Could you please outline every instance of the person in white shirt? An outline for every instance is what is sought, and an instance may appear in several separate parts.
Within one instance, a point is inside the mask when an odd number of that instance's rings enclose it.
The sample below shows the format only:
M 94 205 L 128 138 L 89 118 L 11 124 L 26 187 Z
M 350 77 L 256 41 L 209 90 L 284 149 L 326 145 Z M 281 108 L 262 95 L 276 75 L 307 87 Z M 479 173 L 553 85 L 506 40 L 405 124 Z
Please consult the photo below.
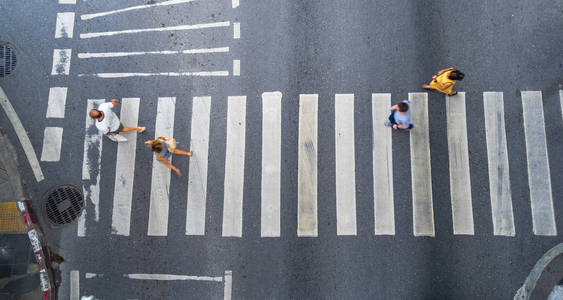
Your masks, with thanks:
M 120 132 L 125 132 L 136 131 L 140 133 L 145 131 L 146 127 L 127 127 L 122 124 L 117 116 L 111 109 L 117 105 L 117 100 L 112 98 L 111 103 L 107 102 L 102 104 L 96 109 L 90 110 L 89 115 L 91 118 L 96 119 L 95 125 L 102 134 L 107 135 L 111 140 L 120 142 L 123 141 L 127 141 L 125 138 L 119 135 Z

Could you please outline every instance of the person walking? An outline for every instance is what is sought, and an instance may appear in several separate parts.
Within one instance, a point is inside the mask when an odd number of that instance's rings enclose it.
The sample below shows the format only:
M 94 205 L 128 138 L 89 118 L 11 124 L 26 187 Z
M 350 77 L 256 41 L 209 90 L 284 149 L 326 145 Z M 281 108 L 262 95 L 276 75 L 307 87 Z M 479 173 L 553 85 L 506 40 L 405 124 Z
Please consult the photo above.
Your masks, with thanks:
M 89 115 L 92 118 L 96 120 L 95 124 L 96 124 L 97 129 L 113 141 L 118 142 L 126 142 L 128 139 L 118 134 L 121 132 L 125 132 L 136 131 L 140 133 L 144 132 L 146 128 L 144 127 L 127 127 L 122 124 L 117 116 L 111 109 L 117 105 L 117 100 L 112 98 L 111 102 L 107 102 L 102 104 L 96 109 L 90 110 Z
M 162 163 L 167 167 L 175 171 L 178 176 L 182 176 L 180 170 L 169 162 L 169 158 L 174 154 L 192 156 L 192 151 L 187 151 L 181 150 L 176 148 L 176 143 L 175 139 L 171 138 L 164 137 L 160 137 L 154 140 L 149 140 L 144 143 L 156 154 L 156 159 Z
M 388 118 L 388 121 L 385 121 L 384 125 L 390 126 L 395 130 L 401 129 L 408 130 L 413 129 L 414 125 L 410 123 L 411 119 L 411 114 L 409 109 L 410 101 L 408 100 L 404 100 L 401 102 L 391 107 L 391 113 Z
M 426 84 L 422 85 L 422 88 L 429 89 L 434 89 L 438 91 L 446 94 L 450 96 L 456 95 L 458 93 L 452 89 L 458 79 L 460 81 L 464 79 L 464 74 L 458 70 L 454 67 L 450 67 L 442 70 L 438 72 L 438 74 L 433 76 L 431 81 L 428 85 Z

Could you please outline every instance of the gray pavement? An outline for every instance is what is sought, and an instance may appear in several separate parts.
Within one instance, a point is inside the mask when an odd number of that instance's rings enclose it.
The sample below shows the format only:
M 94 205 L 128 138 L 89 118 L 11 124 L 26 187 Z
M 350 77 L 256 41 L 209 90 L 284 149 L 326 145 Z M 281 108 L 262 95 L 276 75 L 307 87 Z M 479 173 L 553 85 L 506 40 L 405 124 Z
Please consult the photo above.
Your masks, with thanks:
M 79 271 L 80 295 L 94 295 L 100 299 L 178 299 L 224 298 L 225 270 L 232 270 L 232 299 L 278 298 L 283 299 L 501 299 L 512 298 L 537 260 L 561 240 L 563 187 L 559 179 L 563 171 L 563 124 L 560 99 L 563 39 L 558 30 L 563 24 L 561 6 L 553 2 L 520 1 L 515 3 L 490 1 L 454 3 L 446 1 L 359 1 L 332 3 L 317 1 L 244 1 L 234 9 L 230 1 L 201 1 L 127 11 L 83 21 L 82 15 L 165 1 L 133 1 L 105 2 L 80 0 L 74 5 L 25 1 L 14 3 L 0 2 L 6 21 L 0 24 L 0 40 L 13 44 L 19 53 L 16 73 L 0 82 L 26 130 L 38 158 L 42 157 L 44 127 L 64 128 L 59 162 L 40 162 L 45 179 L 37 183 L 24 154 L 20 155 L 25 184 L 37 203 L 51 186 L 67 183 L 82 187 L 86 100 L 140 97 L 139 123 L 148 129 L 137 141 L 130 236 L 111 234 L 117 145 L 104 138 L 101 152 L 99 221 L 95 221 L 95 204 L 87 202 L 86 237 L 77 237 L 76 225 L 46 232 L 54 248 L 65 257 L 61 295 L 71 295 L 70 271 Z M 393 168 L 395 236 L 374 235 L 371 93 L 390 93 L 395 104 L 413 92 L 425 92 L 419 87 L 441 68 L 453 65 L 467 75 L 455 88 L 465 92 L 468 148 L 475 235 L 453 235 L 445 99 L 436 92 L 428 92 L 430 155 L 435 237 L 414 237 L 410 144 L 409 133 L 393 133 Z M 167 236 L 147 236 L 152 173 L 152 155 L 141 142 L 154 136 L 158 97 L 176 97 L 174 136 L 186 148 L 190 139 L 193 97 L 211 96 L 205 236 L 185 236 L 187 182 L 190 159 L 173 159 L 185 177 L 171 176 Z M 557 236 L 534 236 L 528 183 L 527 160 L 521 91 L 541 91 Z M 503 92 L 515 237 L 493 235 L 483 98 L 485 91 Z M 281 234 L 274 238 L 261 238 L 262 92 L 282 92 Z M 297 237 L 299 94 L 318 94 L 318 237 Z M 354 93 L 357 236 L 337 236 L 334 94 Z M 228 96 L 246 95 L 246 136 L 242 238 L 222 237 Z M 180 50 L 229 46 L 229 53 L 147 55 L 113 58 L 79 58 L 77 53 Z M 116 35 L 96 38 L 80 38 L 80 34 L 142 28 L 154 28 L 229 21 L 230 27 Z M 161 76 L 116 78 L 97 78 L 92 74 L 123 72 L 183 72 L 228 70 L 229 77 Z M 51 87 L 68 87 L 64 118 L 45 118 Z M 218 277 L 222 282 L 186 280 L 176 281 L 134 280 L 122 275 L 140 273 Z M 51 75 L 54 49 L 72 49 L 70 75 Z M 56 14 L 62 12 L 75 12 L 73 37 L 55 39 Z M 20 145 L 8 120 L 0 112 L 0 126 L 8 131 L 14 145 Z M 240 76 L 233 76 L 232 60 L 241 60 Z M 240 22 L 241 38 L 233 39 L 233 25 Z

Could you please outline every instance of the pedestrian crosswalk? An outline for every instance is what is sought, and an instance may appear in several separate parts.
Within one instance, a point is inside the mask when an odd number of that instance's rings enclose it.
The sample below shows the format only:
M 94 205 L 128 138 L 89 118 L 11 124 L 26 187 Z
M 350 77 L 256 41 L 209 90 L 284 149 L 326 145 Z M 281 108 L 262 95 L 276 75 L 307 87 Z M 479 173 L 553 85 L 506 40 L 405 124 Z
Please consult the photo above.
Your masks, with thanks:
M 390 113 L 391 93 L 375 93 L 371 94 L 371 162 L 356 161 L 356 152 L 367 150 L 357 148 L 356 140 L 358 96 L 353 94 L 335 94 L 332 99 L 321 99 L 318 94 L 301 94 L 298 98 L 298 129 L 296 172 L 297 187 L 295 198 L 282 197 L 283 184 L 296 180 L 282 181 L 282 157 L 283 125 L 284 107 L 290 103 L 281 92 L 266 92 L 261 95 L 261 123 L 251 123 L 246 96 L 227 96 L 226 127 L 222 133 L 226 146 L 223 169 L 224 179 L 208 177 L 210 142 L 210 132 L 216 119 L 212 117 L 212 101 L 225 101 L 204 95 L 191 98 L 191 142 L 184 147 L 195 153 L 189 160 L 189 169 L 181 181 L 187 184 L 185 220 L 185 236 L 204 236 L 210 233 L 206 225 L 209 212 L 208 186 L 223 186 L 221 236 L 243 238 L 246 222 L 260 225 L 260 237 L 279 237 L 291 219 L 297 237 L 319 237 L 319 209 L 328 203 L 318 197 L 319 186 L 333 185 L 335 193 L 334 211 L 336 219 L 336 236 L 357 236 L 360 226 L 371 226 L 375 235 L 396 235 L 397 222 L 407 222 L 397 219 L 396 203 L 405 199 L 395 199 L 394 190 L 393 134 L 391 129 L 382 125 Z M 90 205 L 79 221 L 77 232 L 81 238 L 101 229 L 95 227 L 100 218 L 111 218 L 111 234 L 128 236 L 137 224 L 132 223 L 134 207 L 148 202 L 148 222 L 141 231 L 150 236 L 167 236 L 169 227 L 171 170 L 153 158 L 149 200 L 133 198 L 133 189 L 145 182 L 134 182 L 138 147 L 137 133 L 124 133 L 128 141 L 117 145 L 116 162 L 107 161 L 102 156 L 103 139 L 88 116 L 86 120 L 82 174 L 84 196 Z M 529 187 L 529 198 L 533 228 L 518 228 L 542 236 L 557 236 L 556 213 L 554 209 L 541 92 L 521 92 Z M 488 161 L 490 217 L 494 236 L 516 236 L 512 200 L 503 96 L 503 92 L 484 92 L 481 99 L 470 99 L 483 102 L 484 139 Z M 468 144 L 468 126 L 465 92 L 460 92 L 455 96 L 445 96 L 452 232 L 456 235 L 475 235 L 474 199 L 472 195 L 470 154 Z M 409 132 L 412 203 L 412 235 L 435 237 L 435 211 L 432 187 L 432 160 L 445 158 L 431 156 L 428 93 L 408 93 L 414 129 Z M 319 101 L 324 104 L 332 102 L 334 131 L 334 182 L 319 182 L 319 135 Z M 370 163 L 373 169 L 373 223 L 360 222 L 356 195 L 359 189 L 356 172 L 359 166 Z M 245 146 L 255 142 L 247 136 L 247 127 L 261 127 L 261 173 L 257 182 L 245 182 Z M 158 101 L 154 136 L 174 137 L 174 122 L 178 114 L 176 97 L 159 97 Z M 142 98 L 124 98 L 121 102 L 120 120 L 127 126 L 137 126 Z M 114 187 L 100 186 L 101 163 L 115 164 Z M 104 215 L 99 211 L 100 194 L 113 192 L 111 215 Z M 259 220 L 247 220 L 244 210 L 253 205 L 260 211 Z M 245 196 L 246 186 L 255 186 L 260 189 L 260 201 Z M 291 202 L 296 204 L 293 216 L 287 216 L 282 208 Z M 106 100 L 90 99 L 87 103 L 88 111 Z

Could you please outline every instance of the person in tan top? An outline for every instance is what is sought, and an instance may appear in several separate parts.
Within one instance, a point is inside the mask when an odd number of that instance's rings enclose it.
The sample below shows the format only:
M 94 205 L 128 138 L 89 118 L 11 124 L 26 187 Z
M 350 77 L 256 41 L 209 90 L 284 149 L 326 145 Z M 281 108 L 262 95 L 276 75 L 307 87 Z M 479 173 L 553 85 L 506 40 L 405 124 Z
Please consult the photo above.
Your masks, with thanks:
M 429 89 L 434 89 L 438 91 L 446 94 L 450 96 L 456 95 L 458 93 L 453 90 L 453 85 L 454 86 L 457 80 L 463 80 L 464 74 L 458 70 L 454 67 L 449 67 L 451 68 L 444 69 L 438 72 L 438 74 L 433 76 L 431 82 L 427 85 L 422 85 L 422 88 Z

